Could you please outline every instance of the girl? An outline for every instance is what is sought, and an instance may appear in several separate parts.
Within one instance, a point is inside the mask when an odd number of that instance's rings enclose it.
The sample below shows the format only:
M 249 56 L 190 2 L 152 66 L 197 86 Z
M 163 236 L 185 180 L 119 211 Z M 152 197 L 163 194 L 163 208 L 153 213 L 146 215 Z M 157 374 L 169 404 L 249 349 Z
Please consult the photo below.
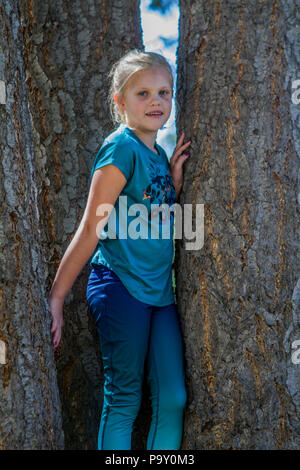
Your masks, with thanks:
M 157 131 L 164 125 L 170 116 L 173 92 L 173 78 L 171 66 L 162 55 L 152 52 L 145 52 L 134 49 L 115 63 L 111 71 L 110 103 L 113 119 L 120 126 L 105 138 L 94 160 L 87 203 L 81 223 L 63 257 L 51 288 L 49 299 L 50 310 L 53 318 L 51 331 L 55 350 L 60 342 L 63 322 L 63 302 L 80 271 L 88 261 L 92 268 L 87 287 L 87 302 L 98 331 L 105 376 L 103 405 L 98 437 L 98 450 L 130 450 L 132 427 L 140 407 L 143 377 L 145 365 L 150 390 L 153 413 L 147 441 L 147 449 L 179 449 L 182 437 L 183 414 L 186 402 L 182 341 L 178 316 L 172 285 L 173 237 L 173 212 L 167 210 L 168 216 L 160 217 L 161 212 L 157 206 L 170 207 L 178 198 L 183 182 L 182 166 L 188 155 L 182 153 L 192 141 L 183 144 L 184 132 L 180 138 L 169 163 L 166 153 L 156 142 Z M 137 227 L 131 213 L 136 215 L 134 203 L 138 205 L 139 223 L 144 229 L 138 234 L 133 230 Z M 164 238 L 147 233 L 152 227 L 158 234 L 160 229 L 170 228 L 169 237 Z M 115 221 L 115 234 L 110 229 L 110 221 Z M 108 219 L 108 232 L 103 231 Z

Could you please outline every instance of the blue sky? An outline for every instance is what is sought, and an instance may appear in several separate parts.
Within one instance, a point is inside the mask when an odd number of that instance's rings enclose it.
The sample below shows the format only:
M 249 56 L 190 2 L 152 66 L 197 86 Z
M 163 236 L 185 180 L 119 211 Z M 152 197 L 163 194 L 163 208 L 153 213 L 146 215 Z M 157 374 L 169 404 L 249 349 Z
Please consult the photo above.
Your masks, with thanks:
M 162 54 L 168 61 L 173 68 L 174 84 L 174 88 L 176 88 L 176 52 L 178 44 L 178 32 L 179 10 L 178 6 L 174 5 L 168 14 L 163 15 L 157 12 L 152 11 L 148 9 L 150 0 L 141 0 L 140 4 L 141 20 L 143 36 L 143 41 L 146 51 L 153 51 Z M 175 102 L 173 98 L 172 111 L 170 117 L 166 124 L 167 129 L 159 130 L 157 136 L 157 141 L 165 150 L 170 158 L 174 149 L 176 137 L 175 118 Z M 166 46 L 169 42 L 171 45 L 167 47 Z M 172 39 L 176 39 L 176 41 L 171 41 Z M 173 136 L 173 140 L 172 142 L 171 136 Z

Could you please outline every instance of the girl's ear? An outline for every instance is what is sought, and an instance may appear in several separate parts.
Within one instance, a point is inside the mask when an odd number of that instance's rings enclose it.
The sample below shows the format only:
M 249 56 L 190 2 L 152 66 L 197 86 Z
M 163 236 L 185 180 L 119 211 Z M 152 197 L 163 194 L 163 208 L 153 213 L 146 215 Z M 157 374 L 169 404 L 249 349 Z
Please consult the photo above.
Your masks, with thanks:
M 120 108 L 122 108 L 124 105 L 122 97 L 116 93 L 116 94 L 113 95 L 113 98 L 115 102 L 118 106 Z

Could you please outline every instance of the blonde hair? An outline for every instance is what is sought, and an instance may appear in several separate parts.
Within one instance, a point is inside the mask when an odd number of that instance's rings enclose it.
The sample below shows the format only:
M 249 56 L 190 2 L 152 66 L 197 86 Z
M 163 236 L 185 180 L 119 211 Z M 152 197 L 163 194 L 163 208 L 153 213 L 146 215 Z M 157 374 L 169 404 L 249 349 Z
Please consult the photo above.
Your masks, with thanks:
M 114 94 L 122 95 L 131 76 L 138 71 L 158 67 L 165 67 L 170 76 L 172 91 L 172 95 L 174 95 L 174 80 L 171 66 L 165 58 L 161 54 L 154 52 L 147 52 L 137 49 L 133 49 L 123 56 L 115 63 L 113 65 L 109 73 L 110 82 L 110 86 L 108 100 L 111 116 L 115 125 L 122 123 L 125 123 L 125 116 L 119 108 L 114 99 Z

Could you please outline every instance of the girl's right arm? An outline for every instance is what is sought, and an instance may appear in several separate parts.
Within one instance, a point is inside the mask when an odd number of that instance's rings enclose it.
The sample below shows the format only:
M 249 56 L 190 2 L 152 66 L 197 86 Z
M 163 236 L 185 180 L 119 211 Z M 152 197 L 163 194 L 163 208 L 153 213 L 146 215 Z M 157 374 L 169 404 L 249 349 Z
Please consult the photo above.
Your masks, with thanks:
M 82 219 L 78 228 L 61 261 L 52 285 L 49 296 L 49 305 L 53 320 L 51 330 L 54 349 L 56 349 L 60 341 L 63 322 L 63 304 L 65 298 L 77 277 L 93 253 L 99 240 L 100 233 L 107 221 L 115 203 L 127 180 L 121 170 L 113 164 L 109 164 L 101 168 L 95 170 L 91 183 L 86 206 Z M 107 215 L 102 215 L 97 215 L 97 208 L 102 205 L 102 214 L 107 210 Z M 108 203 L 111 206 L 105 207 Z

